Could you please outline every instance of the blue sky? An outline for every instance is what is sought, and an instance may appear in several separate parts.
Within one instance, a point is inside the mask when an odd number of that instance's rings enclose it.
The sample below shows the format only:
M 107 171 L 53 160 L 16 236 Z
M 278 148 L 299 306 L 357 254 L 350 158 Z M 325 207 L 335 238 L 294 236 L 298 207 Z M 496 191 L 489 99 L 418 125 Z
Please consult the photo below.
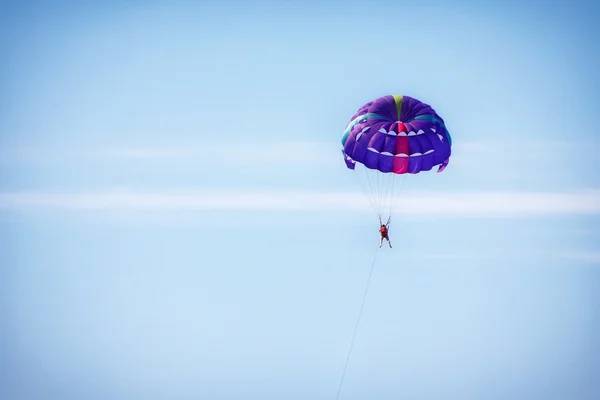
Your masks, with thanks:
M 600 148 L 597 108 L 600 12 L 594 2 L 558 2 L 550 7 L 541 2 L 327 2 L 104 2 L 99 3 L 51 2 L 26 6 L 5 1 L 0 7 L 0 305 L 0 397 L 8 399 L 333 399 L 336 393 L 377 241 L 377 219 L 339 153 L 341 133 L 357 108 L 374 97 L 403 93 L 430 103 L 445 120 L 453 139 L 453 155 L 446 171 L 408 177 L 389 233 L 395 248 L 381 248 L 340 399 L 591 399 L 600 397 L 597 302 L 600 277 L 600 176 L 595 169 Z

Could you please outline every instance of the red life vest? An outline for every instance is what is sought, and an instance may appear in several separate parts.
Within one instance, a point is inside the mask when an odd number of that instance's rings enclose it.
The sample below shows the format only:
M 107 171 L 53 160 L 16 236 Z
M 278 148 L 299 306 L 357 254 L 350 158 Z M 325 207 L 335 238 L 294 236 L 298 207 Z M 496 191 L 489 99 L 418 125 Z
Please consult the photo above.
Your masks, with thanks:
M 383 236 L 387 235 L 387 228 L 384 226 L 382 226 L 380 230 L 382 235 L 385 235 Z

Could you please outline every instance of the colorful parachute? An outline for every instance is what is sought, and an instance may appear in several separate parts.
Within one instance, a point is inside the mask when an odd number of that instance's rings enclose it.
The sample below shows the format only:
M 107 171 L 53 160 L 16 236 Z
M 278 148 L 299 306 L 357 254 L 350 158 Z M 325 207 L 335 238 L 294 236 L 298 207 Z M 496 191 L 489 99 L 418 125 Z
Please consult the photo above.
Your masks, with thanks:
M 381 220 L 385 219 L 384 213 L 392 214 L 399 197 L 394 191 L 403 189 L 401 184 L 399 188 L 395 181 L 402 176 L 402 184 L 407 174 L 417 174 L 439 165 L 437 172 L 443 171 L 448 164 L 451 153 L 452 140 L 443 120 L 431 106 L 409 96 L 389 95 L 371 101 L 359 108 L 346 127 L 342 139 L 342 153 L 347 167 L 353 170 L 362 169 L 364 173 L 356 173 L 361 185 L 370 199 L 371 205 Z

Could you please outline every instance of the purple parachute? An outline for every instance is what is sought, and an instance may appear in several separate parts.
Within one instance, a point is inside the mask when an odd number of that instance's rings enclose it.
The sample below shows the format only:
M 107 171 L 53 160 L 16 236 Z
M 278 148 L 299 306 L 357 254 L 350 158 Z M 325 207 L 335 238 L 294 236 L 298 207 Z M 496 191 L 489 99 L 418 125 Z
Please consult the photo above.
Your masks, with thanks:
M 405 174 L 431 170 L 434 166 L 439 165 L 438 172 L 442 171 L 448 163 L 451 152 L 451 138 L 442 118 L 427 104 L 409 96 L 390 95 L 381 97 L 362 106 L 352 118 L 345 131 L 342 140 L 344 158 L 349 168 L 354 169 L 356 162 L 360 162 L 370 169 L 375 169 L 385 173 Z
M 363 185 L 366 191 L 370 190 L 372 195 L 371 204 L 381 219 L 384 210 L 389 206 L 391 215 L 394 204 L 394 180 L 398 177 L 430 170 L 439 165 L 437 172 L 443 171 L 448 164 L 451 153 L 452 140 L 443 120 L 431 106 L 409 96 L 387 95 L 366 103 L 353 115 L 344 132 L 342 139 L 342 153 L 347 167 L 353 170 L 360 166 L 364 169 L 369 185 Z

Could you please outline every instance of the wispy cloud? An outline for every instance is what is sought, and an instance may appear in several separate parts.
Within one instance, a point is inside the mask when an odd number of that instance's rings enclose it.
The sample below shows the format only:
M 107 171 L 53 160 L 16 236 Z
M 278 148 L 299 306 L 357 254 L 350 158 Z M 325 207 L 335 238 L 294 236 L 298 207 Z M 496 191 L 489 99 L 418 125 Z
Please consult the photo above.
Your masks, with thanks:
M 584 251 L 580 252 L 576 252 L 566 253 L 562 254 L 562 258 L 565 258 L 569 260 L 588 263 L 596 264 L 600 264 L 600 251 L 587 252 Z
M 478 259 L 482 258 L 482 254 L 473 252 L 474 253 L 428 253 L 423 255 L 422 257 L 430 259 L 441 260 L 461 260 L 474 259 Z
M 600 141 L 549 141 L 524 138 L 517 140 L 491 140 L 458 142 L 453 145 L 451 163 L 458 168 L 468 169 L 470 173 L 491 174 L 516 179 L 531 172 L 539 173 L 545 171 L 554 170 L 557 162 L 566 154 L 571 155 L 567 167 L 579 162 L 593 162 L 600 150 Z
M 419 256 L 425 258 L 437 260 L 497 260 L 501 257 L 517 261 L 533 258 L 538 260 L 546 258 L 546 259 L 591 264 L 600 264 L 600 252 L 596 251 L 583 251 L 577 252 L 559 249 L 553 250 L 532 248 L 526 249 L 508 250 L 503 248 L 501 251 L 494 249 L 488 249 L 480 250 L 474 249 L 470 252 L 466 253 L 454 253 L 450 252 L 444 253 L 430 253 Z
M 307 163 L 332 165 L 341 163 L 340 142 L 334 138 L 326 141 L 277 140 L 273 141 L 255 141 L 250 138 L 246 141 L 237 137 L 231 140 L 196 142 L 165 146 L 157 144 L 149 144 L 142 146 L 123 145 L 88 147 L 38 147 L 34 146 L 6 147 L 0 148 L 0 160 L 15 162 L 89 161 L 101 163 L 106 162 L 163 162 L 192 161 L 199 164 L 210 165 L 300 164 Z M 518 141 L 505 139 L 506 140 L 458 141 L 453 145 L 451 167 L 473 174 L 494 174 L 511 179 L 517 179 L 529 170 L 542 171 L 555 165 L 556 161 L 563 154 L 577 154 L 578 159 L 593 160 L 600 148 L 600 142 L 545 141 L 541 140 L 523 139 Z
M 147 210 L 168 211 L 248 210 L 281 211 L 311 211 L 346 212 L 350 210 L 365 212 L 372 212 L 364 195 L 352 193 L 338 193 L 230 190 L 210 191 L 145 193 L 122 190 L 122 191 L 66 193 L 31 193 L 17 192 L 0 194 L 0 209 L 5 211 L 16 210 L 59 210 L 82 211 L 107 210 L 122 211 L 143 211 Z M 556 214 L 600 214 L 600 190 L 566 193 L 481 192 L 477 193 L 425 193 L 401 195 L 397 214 L 420 215 L 451 216 L 459 215 L 481 217 Z
M 308 162 L 331 162 L 338 153 L 338 148 L 333 143 L 321 142 L 288 142 L 254 143 L 221 142 L 223 143 L 210 143 L 203 146 L 174 148 L 118 148 L 96 152 L 96 157 L 117 158 L 123 159 L 132 158 L 155 159 L 165 158 L 172 159 L 192 158 L 200 162 L 223 163 L 275 163 Z
M 190 160 L 200 164 L 228 164 L 232 165 L 247 164 L 318 163 L 339 163 L 341 159 L 338 142 L 287 141 L 261 142 L 241 142 L 230 141 L 199 143 L 177 146 L 123 146 L 84 148 L 65 148 L 13 147 L 0 150 L 0 158 L 13 162 L 83 160 L 101 162 L 130 161 L 166 161 L 170 162 Z

